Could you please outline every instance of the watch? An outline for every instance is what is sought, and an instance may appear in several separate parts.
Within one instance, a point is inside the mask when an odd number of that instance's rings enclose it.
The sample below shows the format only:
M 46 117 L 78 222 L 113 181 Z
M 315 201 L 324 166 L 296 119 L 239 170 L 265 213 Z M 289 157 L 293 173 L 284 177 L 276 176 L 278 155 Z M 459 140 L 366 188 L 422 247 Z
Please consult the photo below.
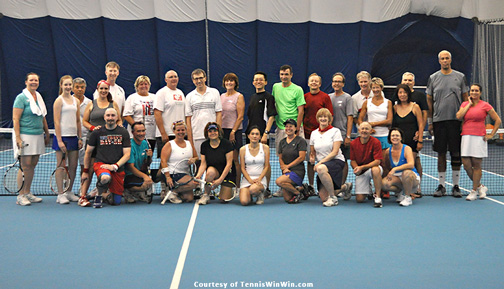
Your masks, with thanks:
M 267 130 L 264 131 L 265 134 L 269 134 L 269 131 Z

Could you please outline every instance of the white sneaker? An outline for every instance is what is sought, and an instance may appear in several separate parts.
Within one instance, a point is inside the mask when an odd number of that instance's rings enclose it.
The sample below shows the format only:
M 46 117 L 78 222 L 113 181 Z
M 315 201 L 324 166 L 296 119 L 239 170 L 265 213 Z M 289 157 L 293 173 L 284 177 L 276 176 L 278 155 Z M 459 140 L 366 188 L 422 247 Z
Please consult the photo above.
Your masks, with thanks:
M 479 188 L 478 187 L 479 195 L 479 199 L 485 199 L 487 195 L 488 189 L 487 187 L 481 184 Z
M 66 198 L 71 202 L 77 202 L 79 201 L 79 197 L 74 194 L 73 192 L 69 191 L 65 193 Z
M 35 196 L 30 192 L 31 193 L 26 194 L 26 198 L 32 203 L 38 203 L 42 202 L 43 199 Z
M 204 194 L 205 195 L 202 195 L 198 201 L 198 205 L 204 205 L 208 204 L 210 197 L 208 195 Z
M 375 197 L 374 200 L 374 207 L 377 208 L 381 208 L 383 207 L 382 200 L 380 197 Z
M 273 193 L 273 197 L 283 197 L 283 193 L 282 189 L 279 189 L 277 192 Z
M 264 204 L 264 193 L 262 192 L 257 196 L 256 203 L 257 205 L 261 205 Z
M 473 201 L 477 199 L 478 198 L 478 194 L 475 190 L 471 190 L 471 192 L 467 195 L 466 200 L 469 201 Z
M 70 202 L 66 196 L 66 194 L 64 193 L 62 194 L 58 194 L 56 201 L 56 203 L 63 204 L 69 204 Z
M 412 205 L 412 198 L 409 196 L 405 196 L 403 201 L 400 202 L 400 206 L 404 206 L 404 207 Z
M 169 191 L 168 194 L 168 199 L 171 203 L 178 204 L 182 203 L 182 201 L 179 196 L 175 193 L 171 191 Z
M 26 194 L 19 194 L 17 197 L 16 205 L 17 204 L 23 206 L 27 206 L 31 205 L 31 203 L 26 196 Z
M 336 206 L 338 205 L 338 201 L 336 196 L 331 197 L 330 195 L 327 200 L 324 203 L 323 201 L 323 206 L 327 207 Z
M 405 195 L 401 193 L 400 192 L 397 196 L 396 202 L 399 203 L 400 203 L 405 199 Z

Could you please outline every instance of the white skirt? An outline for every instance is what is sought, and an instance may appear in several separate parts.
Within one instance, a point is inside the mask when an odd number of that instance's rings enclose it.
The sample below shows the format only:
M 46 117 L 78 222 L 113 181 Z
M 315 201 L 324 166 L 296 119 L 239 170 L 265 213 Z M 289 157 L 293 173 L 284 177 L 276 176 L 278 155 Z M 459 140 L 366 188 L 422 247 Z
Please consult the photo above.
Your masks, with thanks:
M 246 178 L 242 177 L 240 185 L 240 189 L 243 188 L 247 188 L 251 186 L 251 185 L 247 180 Z M 262 177 L 264 178 L 261 180 L 262 185 L 263 183 L 264 188 L 267 188 L 267 184 L 266 177 Z M 250 175 L 251 179 L 255 179 L 259 177 L 260 176 L 251 176 Z
M 465 157 L 486 158 L 488 156 L 487 147 L 487 141 L 484 140 L 484 136 L 464 135 L 463 134 L 461 142 L 461 157 Z
M 20 136 L 25 146 L 23 150 L 22 156 L 35 155 L 40 155 L 45 153 L 45 151 L 44 134 L 37 135 L 21 134 L 20 135 Z M 13 138 L 12 136 L 13 144 L 14 158 L 17 158 L 19 151 L 16 144 L 16 138 L 14 132 L 13 133 Z

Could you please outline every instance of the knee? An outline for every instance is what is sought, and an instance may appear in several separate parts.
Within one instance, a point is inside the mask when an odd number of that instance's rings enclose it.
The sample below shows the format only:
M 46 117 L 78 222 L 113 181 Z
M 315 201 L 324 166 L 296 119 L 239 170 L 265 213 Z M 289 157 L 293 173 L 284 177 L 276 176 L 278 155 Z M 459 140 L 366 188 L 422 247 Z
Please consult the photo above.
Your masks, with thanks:
M 461 157 L 459 156 L 452 156 L 451 161 L 452 168 L 453 167 L 460 167 L 462 164 Z
M 357 203 L 361 203 L 365 202 L 366 198 L 366 195 L 362 194 L 357 194 L 356 197 L 356 201 Z

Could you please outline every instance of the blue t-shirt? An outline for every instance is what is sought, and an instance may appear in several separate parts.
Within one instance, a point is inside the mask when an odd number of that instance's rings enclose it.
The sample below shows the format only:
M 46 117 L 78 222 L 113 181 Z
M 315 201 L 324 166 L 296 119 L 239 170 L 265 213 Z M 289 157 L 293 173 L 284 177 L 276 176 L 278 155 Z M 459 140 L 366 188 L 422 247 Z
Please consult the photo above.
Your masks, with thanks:
M 25 94 L 21 93 L 16 97 L 14 103 L 13 108 L 18 108 L 23 109 L 23 111 L 19 121 L 20 125 L 20 134 L 37 135 L 43 134 L 44 132 L 43 122 L 44 116 L 39 116 L 33 113 L 30 106 L 30 102 L 28 98 Z M 38 106 L 38 100 L 37 103 Z
M 144 164 L 145 160 L 147 159 L 147 155 L 146 150 L 148 150 L 149 146 L 146 140 L 145 139 L 138 145 L 132 137 L 131 142 L 131 151 L 130 158 L 128 162 L 129 163 L 133 163 L 134 167 L 140 170 Z M 126 166 L 126 175 L 132 175 L 133 173 Z

